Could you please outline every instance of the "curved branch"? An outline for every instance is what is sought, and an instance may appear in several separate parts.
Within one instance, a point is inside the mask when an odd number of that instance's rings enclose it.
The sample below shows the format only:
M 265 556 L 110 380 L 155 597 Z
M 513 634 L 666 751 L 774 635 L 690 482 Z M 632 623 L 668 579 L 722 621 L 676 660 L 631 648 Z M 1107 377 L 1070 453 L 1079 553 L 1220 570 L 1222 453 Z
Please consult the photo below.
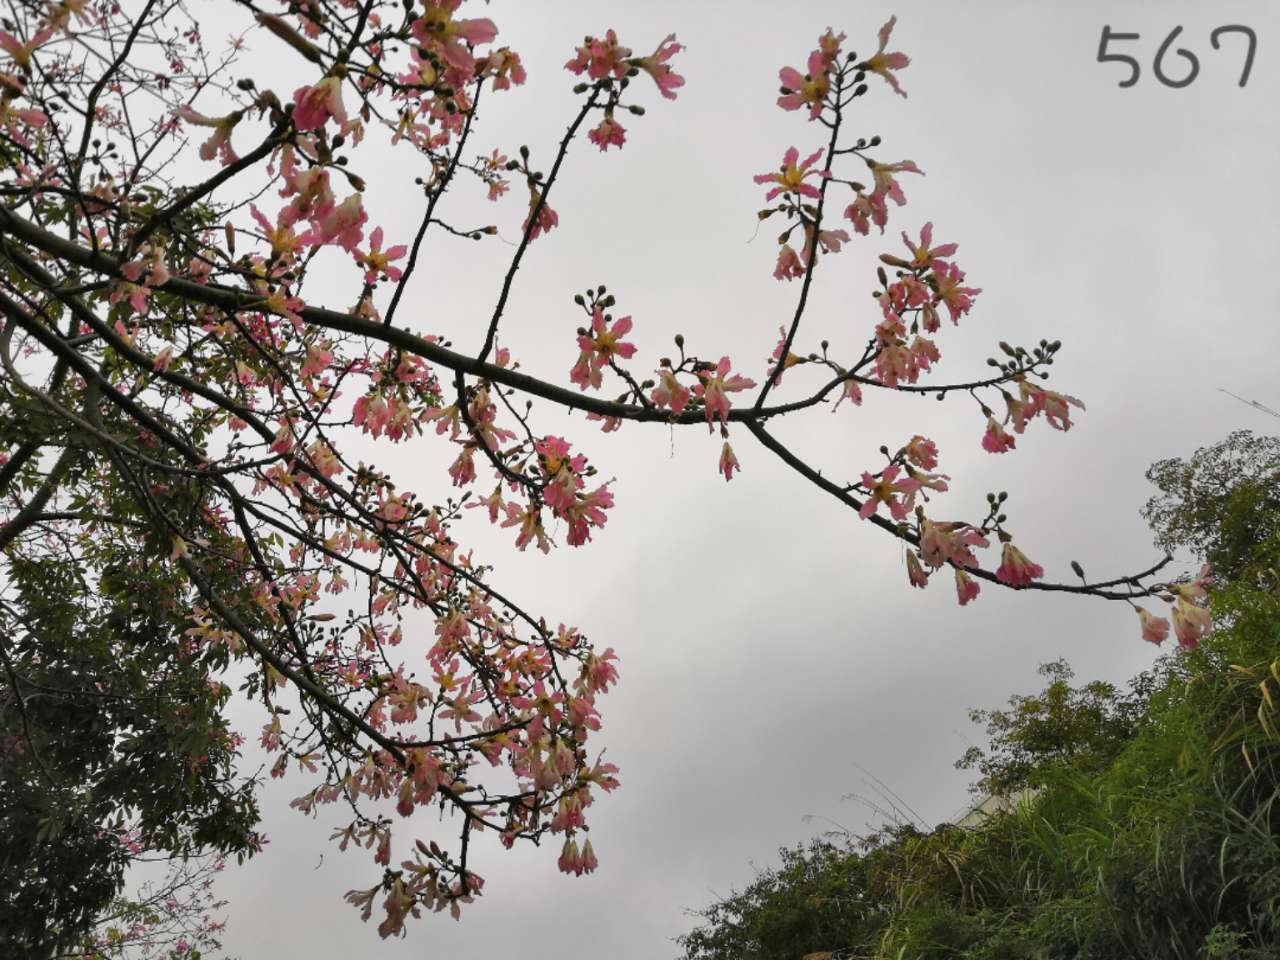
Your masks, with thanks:
M 1025 587 L 1019 587 L 1004 583 L 993 572 L 980 567 L 964 569 L 971 576 L 1015 590 L 1035 590 L 1049 592 L 1062 592 L 1096 596 L 1116 600 L 1129 600 L 1135 597 L 1148 596 L 1157 591 L 1158 585 L 1144 587 L 1138 582 L 1154 575 L 1173 560 L 1167 554 L 1163 559 L 1142 573 L 1091 583 L 1074 584 L 1053 582 L 1032 582 Z M 856 512 L 864 504 L 803 461 L 769 433 L 759 422 L 748 422 L 747 427 L 763 445 L 799 474 Z M 877 514 L 873 514 L 867 520 L 914 547 L 919 547 L 918 537 L 907 529 Z M 1109 589 L 1127 584 L 1136 589 L 1121 592 Z

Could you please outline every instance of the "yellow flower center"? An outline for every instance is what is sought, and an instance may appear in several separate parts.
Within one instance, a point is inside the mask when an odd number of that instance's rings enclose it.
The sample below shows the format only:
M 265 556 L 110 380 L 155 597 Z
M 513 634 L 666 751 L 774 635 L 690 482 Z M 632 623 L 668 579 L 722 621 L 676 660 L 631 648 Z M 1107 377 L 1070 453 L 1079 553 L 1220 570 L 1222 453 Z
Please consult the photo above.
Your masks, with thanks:
M 805 102 L 814 103 L 820 102 L 826 95 L 829 85 L 826 75 L 824 74 L 806 81 L 800 92 L 802 98 Z

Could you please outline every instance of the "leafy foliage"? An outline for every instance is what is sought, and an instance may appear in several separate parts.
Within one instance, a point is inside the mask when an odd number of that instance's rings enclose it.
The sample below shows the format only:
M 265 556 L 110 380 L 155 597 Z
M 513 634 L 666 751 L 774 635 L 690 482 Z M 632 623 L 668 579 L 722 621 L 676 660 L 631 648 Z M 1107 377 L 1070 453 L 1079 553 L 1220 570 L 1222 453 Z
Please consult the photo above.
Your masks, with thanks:
M 8 682 L 0 690 L 0 799 L 4 828 L 0 838 L 0 940 L 33 955 L 79 941 L 121 890 L 127 863 L 142 849 L 174 858 L 214 851 L 245 856 L 256 849 L 258 812 L 251 779 L 234 775 L 238 743 L 221 714 L 231 690 L 208 679 L 209 659 L 184 646 L 183 617 L 172 605 L 173 584 L 146 568 L 150 559 L 133 548 L 131 561 L 104 546 L 102 556 L 116 560 L 92 584 L 79 578 L 82 565 L 47 558 L 36 564 L 15 557 L 7 571 L 23 618 L 1 650 Z
M 1156 545 L 1168 551 L 1186 547 L 1211 564 L 1218 576 L 1235 579 L 1244 565 L 1254 562 L 1253 551 L 1280 532 L 1280 437 L 1255 436 L 1249 430 L 1237 430 L 1217 444 L 1199 449 L 1188 459 L 1169 458 L 1151 465 L 1146 475 L 1161 491 L 1143 507 L 1143 515 L 1156 532 Z

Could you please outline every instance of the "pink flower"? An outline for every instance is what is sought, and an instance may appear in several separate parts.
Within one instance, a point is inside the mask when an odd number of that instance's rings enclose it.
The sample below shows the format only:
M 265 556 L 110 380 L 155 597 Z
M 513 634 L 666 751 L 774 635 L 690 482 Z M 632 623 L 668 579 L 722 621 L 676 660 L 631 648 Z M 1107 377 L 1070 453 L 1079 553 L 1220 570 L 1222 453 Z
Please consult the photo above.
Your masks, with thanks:
M 292 425 L 287 419 L 283 419 L 269 447 L 273 451 L 283 456 L 291 451 L 294 445 Z
M 621 148 L 625 142 L 625 128 L 614 119 L 613 110 L 609 109 L 600 123 L 588 132 L 588 139 L 599 147 L 602 152 L 606 151 L 611 145 Z
M 1015 438 L 1006 432 L 1001 425 L 993 417 L 989 416 L 986 430 L 982 440 L 982 447 L 990 453 L 1003 453 L 1015 447 Z
M 364 432 L 371 433 L 375 438 L 380 437 L 390 418 L 390 411 L 381 392 L 374 389 L 371 393 L 358 397 L 354 405 L 352 421 L 354 425 L 363 427 Z
M 657 385 L 650 394 L 651 401 L 660 409 L 669 407 L 674 416 L 678 416 L 684 409 L 690 399 L 690 390 L 679 382 L 674 373 L 669 368 L 663 368 L 658 373 L 659 380 Z
M 625 77 L 628 69 L 627 59 L 632 55 L 630 48 L 619 45 L 615 31 L 608 29 L 603 40 L 587 36 L 583 45 L 576 48 L 574 57 L 565 64 L 565 68 L 579 76 L 585 71 L 592 80 L 600 80 L 608 76 L 618 79 Z
M 896 21 L 896 16 L 892 16 L 882 27 L 879 32 L 879 47 L 874 55 L 858 64 L 859 69 L 875 73 L 881 76 L 887 81 L 894 91 L 905 98 L 907 94 L 899 85 L 897 80 L 891 71 L 903 69 L 909 65 L 909 58 L 902 52 L 886 52 L 886 47 Z
M 378 226 L 370 235 L 370 249 L 368 253 L 356 253 L 356 262 L 366 267 L 365 283 L 374 283 L 381 274 L 393 281 L 401 280 L 402 272 L 399 268 L 390 266 L 390 262 L 402 258 L 408 251 L 407 245 L 396 245 L 384 251 L 381 248 L 384 236 L 382 227 Z
M 330 479 L 342 473 L 343 467 L 332 447 L 322 440 L 316 440 L 311 446 L 307 448 L 306 452 L 316 470 L 325 478 Z
M 31 67 L 31 57 L 35 50 L 47 41 L 55 32 L 53 26 L 47 25 L 34 34 L 29 41 L 24 44 L 16 37 L 0 28 L 0 47 L 13 61 L 16 67 L 26 73 L 30 73 Z
M 1161 645 L 1168 636 L 1170 624 L 1167 619 L 1154 616 L 1142 607 L 1135 607 L 1136 611 L 1140 617 L 1142 633 L 1142 639 L 1156 645 Z
M 592 412 L 586 413 L 586 419 L 590 421 L 597 421 L 601 422 L 601 431 L 606 433 L 615 431 L 619 429 L 622 423 L 621 418 L 613 416 L 607 416 Z
M 848 243 L 850 238 L 847 232 L 842 229 L 822 230 L 817 233 L 817 245 L 826 253 L 838 252 L 844 243 Z M 806 241 L 802 247 L 800 254 L 802 261 L 807 263 L 812 248 L 813 230 L 811 224 L 805 223 Z
M 883 203 L 883 198 L 859 193 L 851 204 L 846 209 L 844 214 L 853 224 L 855 232 L 865 236 L 869 235 L 869 227 L 873 221 L 880 228 L 882 233 L 887 220 L 887 210 Z
M 892 200 L 899 206 L 904 206 L 907 200 L 893 174 L 906 172 L 924 175 L 922 171 L 912 161 L 906 160 L 888 164 L 883 164 L 868 160 L 867 163 L 872 172 L 874 186 L 872 199 L 879 197 L 882 205 L 885 197 Z
M 589 839 L 586 840 L 581 850 L 579 850 L 576 840 L 571 838 L 566 840 L 558 862 L 559 869 L 565 873 L 571 873 L 577 876 L 594 871 L 599 866 Z
M 131 283 L 144 285 L 148 288 L 161 287 L 172 278 L 166 263 L 163 249 L 144 244 L 139 250 L 137 258 L 121 265 L 121 274 Z
M 145 313 L 147 309 L 147 302 L 150 291 L 147 286 L 124 281 L 113 283 L 111 293 L 109 297 L 109 304 L 114 305 L 124 300 L 128 302 L 133 311 L 140 314 Z
M 940 354 L 932 340 L 918 336 L 909 344 L 901 338 L 905 335 L 905 328 L 896 314 L 891 314 L 877 326 L 875 332 L 876 339 L 880 345 L 875 357 L 877 378 L 888 387 L 895 387 L 902 379 L 915 384 L 921 372 L 929 370 L 932 364 L 940 359 Z
M 769 368 L 777 371 L 773 377 L 772 382 L 775 386 L 781 382 L 785 370 L 804 362 L 802 358 L 791 352 L 787 352 L 785 360 L 783 362 L 783 352 L 786 348 L 786 328 L 779 326 L 779 338 L 771 355 L 770 359 Z
M 292 117 L 295 127 L 300 131 L 316 130 L 324 127 L 330 117 L 336 119 L 340 125 L 345 125 L 347 118 L 341 95 L 341 78 L 329 75 L 313 86 L 297 88 L 294 95 L 295 107 Z
M 953 323 L 958 325 L 958 318 L 971 310 L 974 297 L 981 293 L 981 289 L 961 286 L 966 274 L 953 264 L 944 262 L 939 262 L 934 265 L 934 277 L 940 301 L 946 305 Z
M 578 492 L 584 485 L 581 475 L 586 468 L 585 458 L 581 455 L 570 456 L 571 444 L 561 437 L 548 436 L 534 443 L 535 452 L 539 455 L 542 471 L 547 481 L 543 491 L 544 502 L 558 515 L 566 517 L 575 504 Z
M 453 485 L 461 487 L 473 481 L 476 477 L 474 462 L 474 447 L 465 444 L 460 453 L 448 469 Z
M 312 230 L 303 237 L 304 241 L 314 246 L 335 243 L 352 253 L 363 237 L 363 225 L 368 219 L 362 204 L 362 195 L 357 193 L 350 196 L 340 204 L 330 209 L 323 214 Z
M 558 214 L 544 203 L 538 213 L 536 221 L 534 221 L 534 212 L 537 208 L 542 194 L 530 183 L 530 198 L 529 213 L 522 226 L 522 231 L 527 231 L 530 240 L 536 239 L 540 235 L 549 231 L 558 225 Z
M 862 395 L 859 383 L 854 379 L 851 374 L 843 382 L 842 391 L 841 395 L 833 406 L 833 413 L 845 399 L 850 399 L 855 406 L 860 406 L 862 402 Z
M 887 505 L 894 519 L 901 520 L 906 519 L 914 502 L 915 493 L 920 489 L 920 483 L 909 476 L 899 480 L 898 476 L 901 470 L 898 466 L 892 465 L 885 468 L 877 478 L 865 471 L 862 475 L 862 483 L 867 493 L 867 498 L 859 510 L 859 516 L 863 519 L 867 519 L 877 512 L 878 505 L 882 503 Z
M 669 34 L 659 45 L 651 56 L 635 59 L 635 65 L 649 74 L 652 78 L 663 96 L 668 99 L 676 99 L 675 90 L 684 85 L 685 81 L 683 77 L 675 73 L 666 61 L 683 49 L 682 45 L 675 42 L 676 34 Z
M 565 541 L 571 546 L 580 546 L 590 540 L 590 527 L 604 527 L 607 520 L 606 511 L 614 506 L 614 499 L 606 484 L 587 494 L 578 494 L 576 501 L 565 513 L 570 527 Z
M 726 481 L 731 481 L 734 470 L 740 471 L 740 465 L 735 455 L 729 442 L 726 440 L 723 445 L 720 459 L 719 468 L 720 472 L 725 476 Z
M 915 551 L 908 550 L 906 556 L 906 562 L 910 584 L 914 587 L 921 588 L 927 587 L 928 583 L 928 576 L 923 568 Z
M 713 370 L 702 369 L 697 372 L 702 382 L 693 388 L 694 395 L 702 399 L 704 403 L 706 416 L 710 432 L 714 418 L 719 418 L 722 426 L 726 423 L 731 404 L 727 394 L 755 387 L 754 381 L 737 374 L 728 377 L 731 366 L 729 358 L 725 355 Z
M 173 348 L 172 345 L 167 345 L 156 355 L 153 361 L 153 370 L 157 372 L 167 371 L 172 361 Z
M 948 485 L 946 481 L 950 479 L 948 475 L 938 474 L 921 471 L 914 469 L 909 462 L 905 468 L 907 475 L 917 481 L 922 488 L 926 488 L 941 492 L 948 491 Z
M 1213 583 L 1213 579 L 1210 575 L 1210 565 L 1206 563 L 1202 567 L 1196 577 L 1187 583 L 1168 584 L 1167 589 L 1175 595 L 1193 603 L 1204 603 L 1208 596 L 1207 587 Z
M 834 63 L 838 60 L 842 45 L 847 35 L 843 32 L 836 34 L 829 26 L 824 33 L 818 38 L 819 48 L 825 60 L 829 65 Z
M 1001 390 L 1003 396 L 1006 403 L 1006 422 L 1012 421 L 1015 433 L 1020 433 L 1024 432 L 1026 424 L 1040 411 L 1034 402 L 1025 402 L 1016 399 L 1006 392 Z
M 494 41 L 498 31 L 493 22 L 486 18 L 463 19 L 455 20 L 452 16 L 463 0 L 427 0 L 425 12 L 412 26 L 415 37 L 422 46 L 440 53 L 447 63 L 462 73 L 466 80 L 475 75 L 476 63 L 466 44 L 473 46 Z
M 952 243 L 942 244 L 936 247 L 932 247 L 932 222 L 927 222 L 921 230 L 919 245 L 912 243 L 905 231 L 901 234 L 903 241 L 912 254 L 911 266 L 921 268 L 926 268 L 932 266 L 935 259 L 952 256 L 958 249 L 958 244 Z
M 304 380 L 320 376 L 332 362 L 333 356 L 328 343 L 307 344 L 305 360 L 298 373 Z
M 1001 564 L 997 570 L 996 575 L 1001 582 L 1017 587 L 1026 587 L 1034 579 L 1043 577 L 1044 572 L 1041 566 L 1032 562 L 1015 546 L 1010 542 L 1006 542 L 1003 547 Z
M 822 196 L 817 188 L 803 181 L 811 177 L 824 178 L 830 176 L 829 171 L 810 170 L 811 166 L 821 157 L 823 151 L 819 149 L 806 158 L 802 163 L 798 163 L 799 156 L 797 148 L 793 146 L 785 152 L 782 164 L 778 172 L 760 174 L 753 177 L 755 183 L 760 184 L 772 183 L 777 184 L 765 196 L 767 202 L 784 193 L 816 199 Z
M 1072 405 L 1084 410 L 1084 404 L 1076 398 L 1057 393 L 1053 391 L 1043 390 L 1043 408 L 1046 419 L 1050 426 L 1065 432 L 1071 427 L 1068 405 Z
M 780 249 L 773 276 L 779 280 L 789 280 L 797 278 L 802 278 L 805 274 L 805 268 L 795 250 L 788 244 L 783 244 Z
M 230 143 L 230 135 L 242 116 L 239 111 L 220 118 L 209 118 L 198 113 L 188 106 L 184 106 L 175 113 L 177 117 L 190 124 L 213 128 L 213 133 L 199 148 L 199 155 L 204 161 L 209 161 L 220 155 L 224 165 L 232 163 L 238 159 Z
M 48 122 L 48 116 L 40 110 L 30 109 L 17 109 L 12 106 L 13 96 L 6 91 L 0 98 L 0 128 L 4 131 L 17 143 L 23 146 L 30 146 L 31 141 L 27 133 L 44 127 Z M 20 164 L 15 168 L 21 173 L 16 182 L 20 185 L 31 185 L 30 169 L 24 164 Z M 0 74 L 0 86 L 12 78 L 6 74 Z
M 816 119 L 821 113 L 830 85 L 828 73 L 830 62 L 820 49 L 810 54 L 807 64 L 807 74 L 803 75 L 794 68 L 786 67 L 780 70 L 779 76 L 782 86 L 786 91 L 777 101 L 778 106 L 789 111 L 797 110 L 807 105 L 810 112 L 810 120 Z
M 905 446 L 904 451 L 909 461 L 924 470 L 930 470 L 937 466 L 937 446 L 933 441 L 916 434 Z
M 1173 626 L 1180 646 L 1187 650 L 1195 649 L 1204 635 L 1211 628 L 1211 616 L 1206 608 L 1192 604 L 1180 595 L 1173 609 Z
M 273 226 L 256 205 L 251 203 L 250 212 L 262 231 L 264 237 L 271 246 L 272 259 L 287 261 L 291 260 L 301 247 L 302 239 L 294 231 L 292 222 L 288 222 L 285 214 L 289 207 L 280 213 L 280 224 Z
M 527 75 L 519 54 L 507 47 L 502 47 L 492 52 L 484 60 L 481 76 L 493 76 L 493 90 L 508 90 L 513 85 L 521 85 L 525 83 Z
M 590 873 L 594 871 L 598 866 L 598 861 L 595 855 L 589 838 L 584 841 L 582 852 L 582 858 L 583 872 Z
M 962 569 L 958 567 L 954 569 L 956 588 L 959 602 L 961 606 L 976 598 L 980 591 L 980 585 Z
M 887 318 L 893 315 L 900 315 L 907 309 L 924 305 L 932 296 L 931 292 L 914 274 L 905 274 L 880 293 L 878 299 L 883 315 Z
M 1015 432 L 1021 433 L 1029 421 L 1042 412 L 1052 427 L 1065 431 L 1070 428 L 1069 405 L 1084 409 L 1083 403 L 1075 398 L 1044 389 L 1029 383 L 1023 377 L 1019 382 L 1020 399 L 1016 400 L 1006 393 L 1004 394 L 1009 416 L 1013 421 Z
M 549 553 L 550 544 L 546 537 L 542 523 L 541 512 L 532 502 L 524 509 L 513 503 L 505 503 L 506 518 L 500 525 L 504 528 L 515 526 L 520 527 L 516 540 L 516 547 L 523 551 L 528 544 L 536 540 L 538 548 L 544 553 Z
M 336 202 L 329 183 L 328 170 L 318 166 L 303 172 L 290 174 L 285 173 L 285 185 L 279 195 L 294 197 L 289 205 L 279 213 L 280 227 L 288 227 L 304 219 L 314 222 L 328 213 Z M 287 166 L 282 162 L 282 169 Z
M 629 360 L 637 349 L 631 342 L 620 342 L 619 338 L 627 334 L 633 327 L 631 316 L 621 317 L 609 327 L 602 309 L 598 306 L 593 311 L 592 324 L 589 333 L 578 336 L 579 359 L 570 372 L 570 379 L 585 391 L 590 386 L 598 389 L 602 383 L 602 370 L 616 355 Z
M 957 567 L 977 567 L 977 560 L 971 548 L 986 548 L 990 543 L 978 529 L 962 522 L 935 522 L 926 518 L 921 522 L 920 547 L 923 561 L 932 568 L 937 569 L 947 562 Z

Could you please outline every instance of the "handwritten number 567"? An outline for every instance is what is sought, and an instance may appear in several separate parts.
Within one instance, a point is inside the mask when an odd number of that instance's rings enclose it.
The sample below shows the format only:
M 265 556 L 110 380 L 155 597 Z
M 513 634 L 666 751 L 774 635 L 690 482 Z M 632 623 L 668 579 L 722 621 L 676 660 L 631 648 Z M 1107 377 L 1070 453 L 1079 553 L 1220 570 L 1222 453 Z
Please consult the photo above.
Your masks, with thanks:
M 1166 59 L 1175 41 L 1183 29 L 1179 24 L 1168 35 L 1158 49 L 1152 67 L 1158 81 L 1167 86 L 1174 88 L 1186 87 L 1196 79 L 1200 70 L 1200 61 L 1193 52 L 1179 46 L 1171 52 L 1185 61 L 1182 76 L 1170 76 L 1166 71 Z M 1139 62 L 1135 57 L 1121 53 L 1108 53 L 1108 45 L 1113 42 L 1135 41 L 1140 39 L 1139 33 L 1125 33 L 1113 31 L 1110 25 L 1104 25 L 1102 32 L 1097 58 L 1098 62 L 1120 62 L 1126 64 L 1131 72 L 1128 78 L 1119 82 L 1121 88 L 1132 87 L 1138 82 L 1141 70 Z M 1220 38 L 1226 33 L 1240 33 L 1247 37 L 1247 47 L 1243 68 L 1238 85 L 1244 88 L 1251 72 L 1257 45 L 1257 37 L 1254 29 L 1241 25 L 1226 25 L 1216 28 L 1210 35 L 1210 41 L 1214 50 L 1220 49 Z

